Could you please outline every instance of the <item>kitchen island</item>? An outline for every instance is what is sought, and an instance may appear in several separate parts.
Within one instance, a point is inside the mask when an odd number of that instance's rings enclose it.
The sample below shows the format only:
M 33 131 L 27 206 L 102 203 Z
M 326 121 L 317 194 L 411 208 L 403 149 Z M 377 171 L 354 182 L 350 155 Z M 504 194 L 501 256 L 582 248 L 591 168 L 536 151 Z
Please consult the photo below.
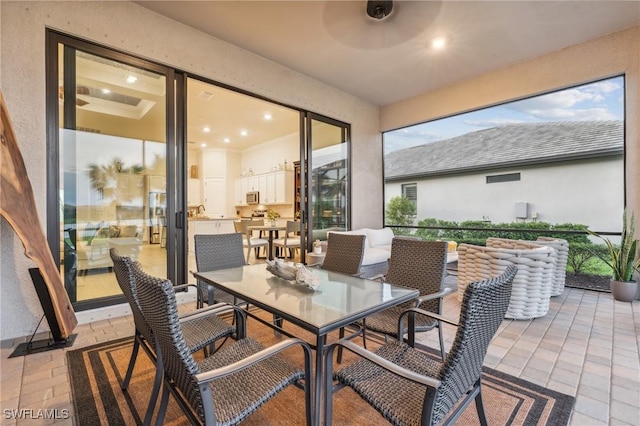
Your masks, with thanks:
M 234 233 L 235 230 L 233 222 L 238 219 L 233 217 L 225 218 L 211 218 L 204 216 L 199 217 L 194 217 L 188 218 L 188 250 L 191 255 L 195 254 L 194 235 L 207 234 L 217 234 Z

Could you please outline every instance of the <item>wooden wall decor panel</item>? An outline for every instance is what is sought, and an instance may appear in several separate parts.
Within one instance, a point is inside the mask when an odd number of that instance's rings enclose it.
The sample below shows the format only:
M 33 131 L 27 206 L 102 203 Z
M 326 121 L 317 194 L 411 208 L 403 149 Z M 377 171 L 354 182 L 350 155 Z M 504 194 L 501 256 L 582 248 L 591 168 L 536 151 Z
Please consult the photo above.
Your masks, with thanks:
M 0 91 L 0 128 L 1 140 L 0 163 L 0 213 L 12 227 L 22 242 L 25 249 L 25 255 L 37 265 L 48 289 L 62 338 L 68 338 L 77 324 L 76 316 L 63 284 L 60 273 L 49 248 L 44 231 L 38 216 L 32 187 L 27 174 L 23 158 L 18 146 L 4 98 Z

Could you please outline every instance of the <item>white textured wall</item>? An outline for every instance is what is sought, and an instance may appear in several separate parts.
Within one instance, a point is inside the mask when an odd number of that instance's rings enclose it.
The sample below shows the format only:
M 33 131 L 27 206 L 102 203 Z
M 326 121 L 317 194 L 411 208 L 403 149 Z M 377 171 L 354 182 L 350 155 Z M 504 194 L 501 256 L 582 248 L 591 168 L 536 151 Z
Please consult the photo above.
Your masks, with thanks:
M 388 184 L 385 193 L 386 201 L 401 194 L 401 184 L 417 182 L 417 219 L 432 218 L 457 221 L 478 220 L 488 217 L 493 223 L 516 222 L 515 203 L 520 202 L 528 203 L 529 210 L 528 223 L 532 220 L 531 213 L 538 212 L 537 220 L 554 224 L 565 223 L 582 223 L 595 230 L 617 232 L 620 226 L 620 215 L 612 212 L 608 205 L 623 205 L 623 195 L 619 184 L 623 177 L 622 159 L 610 158 L 598 161 L 593 160 L 551 164 L 535 167 L 507 168 L 485 172 L 456 175 Z M 486 175 L 521 173 L 521 181 L 486 184 Z
M 45 28 L 51 28 L 159 62 L 265 96 L 271 99 L 322 114 L 352 124 L 353 154 L 352 160 L 354 193 L 353 204 L 354 226 L 379 226 L 382 220 L 381 139 L 379 133 L 378 108 L 366 102 L 284 67 L 163 17 L 133 3 L 122 2 L 13 2 L 3 0 L 0 4 L 0 86 L 7 104 L 36 197 L 37 208 L 43 224 L 45 220 L 46 156 L 45 123 Z M 42 312 L 27 271 L 34 264 L 23 255 L 23 246 L 3 219 L 0 224 L 2 242 L 0 252 L 0 340 L 26 335 L 33 331 Z
M 383 131 L 444 117 L 583 83 L 624 73 L 626 77 L 626 134 L 626 197 L 628 209 L 636 212 L 636 219 L 640 221 L 640 25 L 630 29 L 615 33 L 502 69 L 396 103 L 381 109 L 381 127 Z

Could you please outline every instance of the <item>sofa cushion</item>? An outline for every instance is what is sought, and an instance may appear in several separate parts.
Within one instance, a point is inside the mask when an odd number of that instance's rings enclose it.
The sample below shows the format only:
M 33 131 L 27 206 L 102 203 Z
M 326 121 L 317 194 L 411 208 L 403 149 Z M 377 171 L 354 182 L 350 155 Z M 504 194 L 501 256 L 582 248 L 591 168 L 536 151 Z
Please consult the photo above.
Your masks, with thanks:
M 385 249 L 390 250 L 394 234 L 392 228 L 372 229 L 365 228 L 368 239 L 369 247 L 376 248 L 382 248 L 378 246 L 386 246 Z
M 390 255 L 390 251 L 382 249 L 367 247 L 369 248 L 365 248 L 362 264 L 362 266 L 370 265 L 384 262 L 388 261 Z

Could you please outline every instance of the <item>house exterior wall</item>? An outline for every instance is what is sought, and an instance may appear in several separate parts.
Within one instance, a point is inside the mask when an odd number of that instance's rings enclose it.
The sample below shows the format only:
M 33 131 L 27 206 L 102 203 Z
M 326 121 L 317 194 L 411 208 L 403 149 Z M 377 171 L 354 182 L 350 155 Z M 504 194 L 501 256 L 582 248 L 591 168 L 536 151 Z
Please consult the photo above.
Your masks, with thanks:
M 266 59 L 171 20 L 131 2 L 96 1 L 86 2 L 44 2 L 2 1 L 0 5 L 0 82 L 36 198 L 37 209 L 42 223 L 46 221 L 46 200 L 45 55 L 45 29 L 50 28 L 240 88 L 292 106 L 306 109 L 352 124 L 352 183 L 355 190 L 352 196 L 353 227 L 375 227 L 381 225 L 383 208 L 381 135 L 379 131 L 378 107 Z M 22 244 L 6 221 L 1 218 L 0 223 L 0 340 L 30 334 L 36 327 L 42 311 L 27 270 L 35 265 L 24 255 Z
M 401 184 L 417 182 L 417 221 L 427 218 L 434 218 L 459 222 L 466 220 L 482 220 L 488 218 L 492 223 L 516 222 L 515 203 L 528 203 L 528 222 L 533 221 L 532 214 L 537 213 L 537 220 L 554 224 L 571 222 L 586 224 L 593 230 L 619 232 L 620 216 L 616 213 L 612 214 L 609 205 L 623 205 L 623 194 L 619 184 L 623 178 L 623 159 L 619 156 L 610 158 L 567 162 L 524 167 L 498 169 L 482 172 L 469 173 L 387 183 L 385 189 L 385 202 L 401 194 Z M 521 181 L 486 184 L 486 175 L 521 173 Z
M 571 86 L 625 73 L 625 191 L 627 210 L 636 212 L 636 220 L 640 223 L 640 119 L 640 31 L 640 25 L 632 28 L 579 44 L 445 87 L 380 108 L 381 131 L 392 130 L 409 125 L 441 118 Z M 547 210 L 539 209 L 542 215 L 540 220 L 544 220 Z M 618 232 L 621 225 L 619 220 L 613 226 Z M 601 225 L 610 227 L 606 221 Z

